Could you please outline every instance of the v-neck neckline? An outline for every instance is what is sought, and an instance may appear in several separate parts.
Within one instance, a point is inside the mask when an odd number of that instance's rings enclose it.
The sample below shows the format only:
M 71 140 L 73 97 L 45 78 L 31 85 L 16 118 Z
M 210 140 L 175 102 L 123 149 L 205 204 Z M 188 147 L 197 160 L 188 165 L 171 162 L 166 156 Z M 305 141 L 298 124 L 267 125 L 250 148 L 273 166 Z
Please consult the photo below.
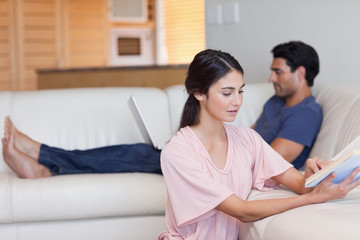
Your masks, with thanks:
M 226 155 L 225 164 L 224 168 L 220 169 L 214 164 L 210 155 L 207 149 L 206 148 L 195 133 L 189 126 L 186 127 L 196 140 L 200 146 L 203 152 L 205 153 L 207 160 L 214 169 L 222 174 L 224 174 L 228 173 L 231 159 L 229 156 L 230 156 L 232 146 L 231 142 L 231 138 L 229 138 L 228 130 L 226 124 L 223 124 L 225 131 L 227 139 L 227 151 Z

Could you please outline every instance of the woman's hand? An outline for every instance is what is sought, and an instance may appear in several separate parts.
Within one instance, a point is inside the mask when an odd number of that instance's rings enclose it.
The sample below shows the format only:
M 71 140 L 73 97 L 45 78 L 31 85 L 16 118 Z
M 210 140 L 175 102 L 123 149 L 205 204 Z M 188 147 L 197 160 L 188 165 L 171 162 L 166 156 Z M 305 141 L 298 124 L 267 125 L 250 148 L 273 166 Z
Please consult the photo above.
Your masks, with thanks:
M 312 196 L 314 203 L 319 203 L 324 202 L 329 200 L 345 198 L 348 192 L 360 185 L 360 178 L 355 181 L 353 181 L 355 177 L 360 171 L 360 167 L 356 169 L 348 176 L 348 177 L 341 182 L 337 184 L 332 182 L 335 178 L 336 177 L 335 173 L 330 174 L 329 176 L 322 181 L 319 185 L 314 188 L 312 192 L 308 193 Z
M 329 164 L 330 162 L 320 158 L 316 157 L 312 158 L 309 158 L 306 162 L 306 166 L 304 176 L 305 179 L 309 177 Z

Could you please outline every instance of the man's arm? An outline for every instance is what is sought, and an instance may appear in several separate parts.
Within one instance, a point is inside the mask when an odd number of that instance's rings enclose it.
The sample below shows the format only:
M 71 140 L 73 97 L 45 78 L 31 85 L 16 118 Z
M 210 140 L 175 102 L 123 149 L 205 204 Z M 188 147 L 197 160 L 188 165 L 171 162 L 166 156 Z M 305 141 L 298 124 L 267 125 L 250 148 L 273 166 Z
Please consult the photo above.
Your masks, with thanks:
M 287 139 L 281 138 L 275 138 L 273 142 L 270 145 L 273 149 L 279 153 L 284 159 L 291 163 L 300 155 L 303 150 L 304 150 L 305 146 L 296 142 Z
M 305 146 L 296 142 L 287 139 L 281 138 L 275 138 L 273 142 L 270 145 L 273 149 L 279 153 L 284 159 L 291 163 L 299 156 L 305 147 Z M 256 124 L 256 123 L 255 123 L 250 127 L 255 130 Z

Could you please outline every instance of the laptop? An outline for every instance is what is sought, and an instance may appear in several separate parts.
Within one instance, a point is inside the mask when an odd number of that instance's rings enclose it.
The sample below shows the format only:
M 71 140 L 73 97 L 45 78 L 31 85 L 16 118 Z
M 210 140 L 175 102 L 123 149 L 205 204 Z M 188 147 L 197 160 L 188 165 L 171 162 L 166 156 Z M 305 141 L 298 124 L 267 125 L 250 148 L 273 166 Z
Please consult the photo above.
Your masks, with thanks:
M 140 110 L 139 105 L 134 96 L 135 95 L 132 95 L 129 100 L 129 106 L 132 113 L 139 128 L 142 135 L 145 140 L 145 142 L 150 144 L 156 149 L 160 150 L 164 147 L 165 143 L 161 143 L 156 140 L 158 139 L 154 137 L 149 130 L 148 122 L 147 124 L 143 115 Z

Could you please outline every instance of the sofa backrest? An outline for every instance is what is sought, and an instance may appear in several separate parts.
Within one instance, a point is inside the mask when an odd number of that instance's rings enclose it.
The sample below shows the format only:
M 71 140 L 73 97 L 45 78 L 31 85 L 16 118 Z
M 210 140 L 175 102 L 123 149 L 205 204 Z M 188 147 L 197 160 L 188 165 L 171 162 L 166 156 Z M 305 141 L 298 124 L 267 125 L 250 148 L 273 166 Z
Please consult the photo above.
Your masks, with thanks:
M 319 84 L 315 84 L 313 91 L 317 101 L 322 106 L 323 114 L 323 119 L 320 131 L 317 137 L 316 141 L 310 154 L 311 157 L 317 156 L 329 160 L 332 158 L 360 134 L 360 83 L 345 83 L 337 84 L 321 83 Z
M 150 130 L 154 132 L 156 136 L 168 140 L 171 135 L 167 97 L 164 91 L 154 88 L 130 88 L 120 87 L 118 88 L 86 88 L 16 92 L 0 92 L 0 114 L 1 136 L 3 136 L 2 128 L 5 116 L 9 115 L 17 128 L 37 141 L 53 146 L 69 149 L 84 149 L 116 144 L 145 142 L 130 110 L 128 102 L 131 95 L 135 95 L 144 116 L 151 123 Z M 0 172 L 10 171 L 0 156 Z
M 46 90 L 22 92 L 0 92 L 0 127 L 2 128 L 5 115 L 9 115 L 17 128 L 37 141 L 67 149 L 85 149 L 115 144 L 145 142 L 129 109 L 128 101 L 131 95 L 135 95 L 142 109 L 145 118 L 151 123 L 150 130 L 163 141 L 168 140 L 177 131 L 183 106 L 187 98 L 187 94 L 183 85 L 176 85 L 163 90 L 152 88 L 131 87 Z M 330 159 L 360 134 L 360 114 L 358 110 L 360 105 L 360 84 L 316 84 L 313 89 L 313 93 L 323 109 L 323 123 L 316 141 L 310 155 Z M 274 94 L 273 87 L 268 83 L 249 83 L 244 88 L 244 96 L 243 103 L 236 120 L 232 124 L 250 127 L 258 118 L 267 99 Z M 0 172 L 11 172 L 0 156 Z M 0 137 L 4 133 L 0 131 Z

